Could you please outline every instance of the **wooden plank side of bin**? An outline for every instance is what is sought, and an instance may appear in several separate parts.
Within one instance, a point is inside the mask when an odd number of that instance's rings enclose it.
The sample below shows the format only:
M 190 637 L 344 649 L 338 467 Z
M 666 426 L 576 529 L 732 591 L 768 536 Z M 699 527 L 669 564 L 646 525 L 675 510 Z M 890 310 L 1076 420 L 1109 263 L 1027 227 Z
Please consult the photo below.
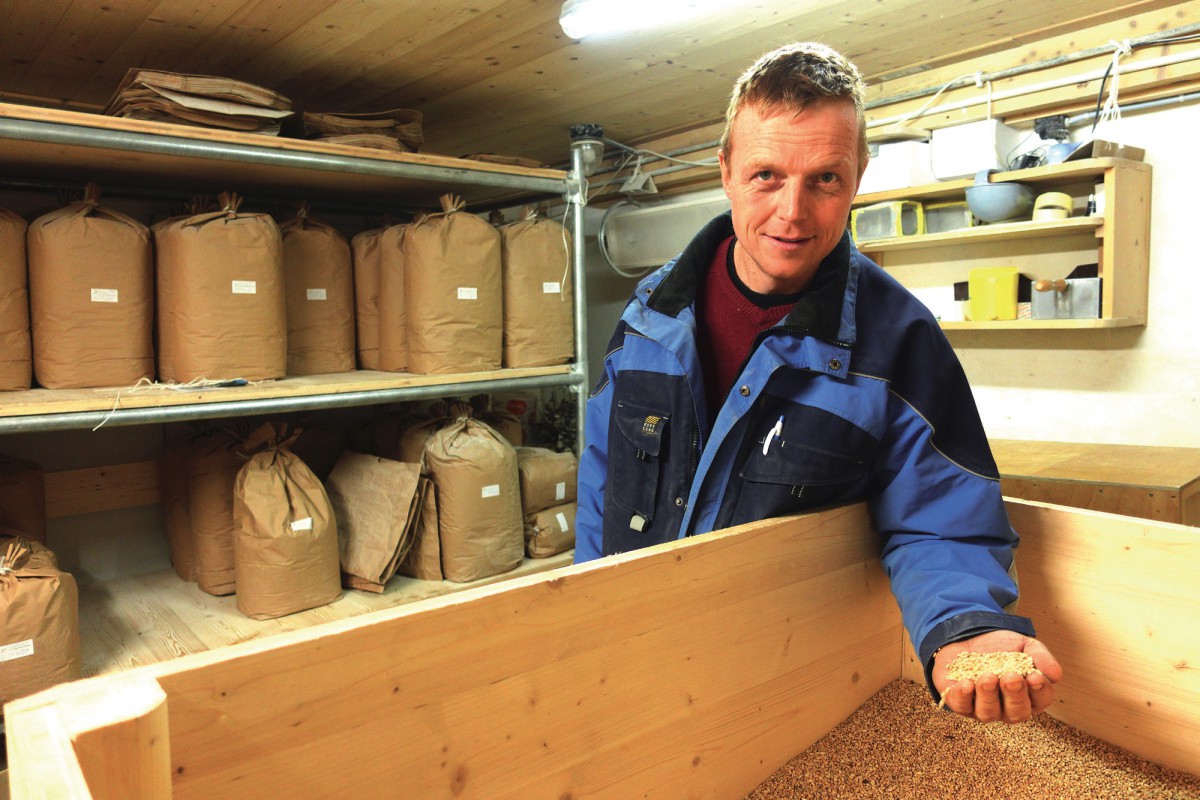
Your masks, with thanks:
M 800 517 L 757 523 L 537 576 L 532 576 L 56 688 L 53 707 L 63 717 L 113 681 L 154 678 L 166 694 L 174 798 L 237 796 L 449 796 L 467 798 L 740 798 L 899 675 L 899 615 L 878 561 L 879 543 L 862 504 Z M 161 774 L 159 749 L 131 755 L 120 737 L 95 740 L 126 773 Z M 101 768 L 102 748 L 75 760 L 97 797 L 109 796 L 131 778 Z M 15 784 L 26 781 L 35 761 L 15 760 Z M 42 694 L 19 703 L 41 703 Z M 61 797 L 88 797 L 65 790 Z
M 1155 762 L 1200 775 L 1200 632 L 1194 619 L 1200 604 L 1200 586 L 1195 575 L 1200 558 L 1200 535 L 1195 528 L 1097 512 L 1070 509 L 1011 499 L 1008 504 L 1011 521 L 1023 538 L 1016 555 L 1022 593 L 1018 613 L 1033 618 L 1039 635 L 1064 667 L 1065 677 L 1057 688 L 1052 715 L 1084 731 Z
M 175 798 L 274 795 L 296 797 L 375 795 L 402 788 L 405 795 L 474 798 L 585 797 L 740 798 L 900 673 L 896 647 L 899 616 L 878 561 L 879 543 L 861 504 L 808 516 L 758 523 L 457 595 L 288 635 L 287 644 L 205 654 L 162 665 L 157 674 L 168 695 Z
M 129 673 L 59 686 L 33 696 L 5 705 L 11 779 L 11 797 L 15 800 L 38 798 L 63 798 L 95 800 L 171 800 L 170 742 L 165 694 L 151 675 Z

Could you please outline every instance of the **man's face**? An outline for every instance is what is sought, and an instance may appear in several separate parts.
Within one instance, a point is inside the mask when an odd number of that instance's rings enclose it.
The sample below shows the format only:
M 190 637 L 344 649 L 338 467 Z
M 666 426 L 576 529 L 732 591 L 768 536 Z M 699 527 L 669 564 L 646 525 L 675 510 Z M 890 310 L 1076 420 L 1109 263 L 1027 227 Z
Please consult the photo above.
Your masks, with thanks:
M 724 189 L 732 204 L 732 221 L 737 240 L 735 263 L 740 279 L 753 291 L 768 294 L 786 294 L 799 292 L 807 286 L 822 260 L 834 249 L 844 232 L 850 207 L 866 164 L 859 156 L 859 133 L 855 109 L 851 101 L 833 100 L 809 103 L 799 114 L 781 107 L 746 106 L 739 111 L 732 126 L 729 152 L 719 153 Z

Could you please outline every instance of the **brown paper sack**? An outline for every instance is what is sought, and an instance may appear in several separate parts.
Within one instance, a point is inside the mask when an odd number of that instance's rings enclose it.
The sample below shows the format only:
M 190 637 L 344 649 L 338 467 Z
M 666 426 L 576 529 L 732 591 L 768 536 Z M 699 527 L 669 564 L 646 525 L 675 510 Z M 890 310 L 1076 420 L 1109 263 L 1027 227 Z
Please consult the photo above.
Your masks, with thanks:
M 437 491 L 442 568 L 446 579 L 458 582 L 470 581 L 509 571 L 520 564 L 524 550 L 523 527 L 515 451 L 494 429 L 474 419 L 462 417 L 443 428 L 430 438 L 425 451 L 426 466 L 433 478 Z
M 407 309 L 405 297 L 405 260 L 402 247 L 405 233 L 411 226 L 397 225 L 385 230 L 379 237 L 378 252 L 379 271 L 378 276 L 378 334 L 379 344 L 378 369 L 393 372 L 405 371 L 408 367 L 407 321 Z
M 159 471 L 165 527 L 167 534 L 171 564 L 179 577 L 185 581 L 192 582 L 196 581 L 195 564 L 195 544 L 193 538 L 189 508 L 189 467 L 188 460 L 192 449 L 191 438 L 185 436 L 166 443 L 159 460 Z
M 0 536 L 0 705 L 66 681 L 81 678 L 82 660 L 78 613 L 78 590 L 73 576 L 58 569 L 54 554 L 43 545 L 23 539 Z
M 573 548 L 575 543 L 575 527 L 576 503 L 572 502 L 540 511 L 525 517 L 525 536 L 526 552 L 530 558 L 544 558 L 564 552 Z
M 0 526 L 6 533 L 18 535 L 43 544 L 47 541 L 46 496 L 44 472 L 40 466 L 31 462 L 0 457 Z
M 355 369 L 354 289 L 350 247 L 340 233 L 332 227 L 309 218 L 306 204 L 297 213 L 296 217 L 281 226 L 287 317 L 287 375 L 304 375 L 349 372 Z
M 286 307 L 283 277 L 281 236 L 273 218 L 264 214 L 238 214 L 239 198 L 235 195 L 221 195 L 222 211 L 197 215 L 156 227 L 157 314 L 159 338 L 159 371 L 161 380 L 184 383 L 200 378 L 215 380 L 238 378 L 264 380 L 284 377 L 286 369 Z
M 522 507 L 526 515 L 538 512 L 550 507 L 574 501 L 576 497 L 578 462 L 576 456 L 569 452 L 558 453 L 546 448 L 536 447 L 522 447 L 517 449 L 518 467 L 521 487 Z
M 386 228 L 379 228 L 362 232 L 353 237 L 351 242 L 355 298 L 355 321 L 357 337 L 357 350 L 359 369 L 379 370 L 379 320 L 378 303 L 380 272 L 380 238 Z
M 227 431 L 210 431 L 192 439 L 188 465 L 188 509 L 194 549 L 194 573 L 198 587 L 209 594 L 220 596 L 235 592 L 233 495 L 236 477 L 244 461 L 238 449 L 239 439 Z
M 346 452 L 339 460 L 327 483 L 327 492 L 337 520 L 341 567 L 344 585 L 380 593 L 413 544 L 428 482 L 421 478 L 419 464 L 407 464 L 375 456 Z
M 432 436 L 453 420 L 440 416 L 426 419 L 418 419 L 403 427 L 400 434 L 397 456 L 399 460 L 412 463 L 420 463 L 425 470 L 424 454 L 427 444 Z
M 136 220 L 98 205 L 99 191 L 89 184 L 86 199 L 37 218 L 27 232 L 30 304 L 34 374 L 38 383 L 47 388 L 77 388 L 131 385 L 154 375 L 153 326 L 153 261 L 149 230 Z
M 397 570 L 398 574 L 422 580 L 442 581 L 444 577 L 441 564 L 441 555 L 436 488 L 428 478 L 422 477 L 427 485 L 417 523 L 414 542 L 407 555 L 402 561 Z
M 504 296 L 503 365 L 510 368 L 552 365 L 568 363 L 574 355 L 573 293 L 570 269 L 570 237 L 562 225 L 547 219 L 538 219 L 531 208 L 526 219 L 501 227 Z
M 243 447 L 249 452 L 256 451 L 238 473 L 234 493 L 234 516 L 236 521 L 235 556 L 237 579 L 236 605 L 241 612 L 254 619 L 270 619 L 332 603 L 341 595 L 337 526 L 330 500 L 317 477 L 287 447 L 289 440 L 279 428 L 267 423 L 252 434 Z
M 346 436 L 339 431 L 320 425 L 305 425 L 300 428 L 299 435 L 290 447 L 291 451 L 303 461 L 321 481 L 325 481 L 330 475 L 338 460 L 347 448 Z
M 493 370 L 500 367 L 502 343 L 502 304 L 500 235 L 490 224 L 462 210 L 462 200 L 447 195 L 442 198 L 444 213 L 430 215 L 412 225 L 404 235 L 405 283 L 407 317 L 408 371 L 419 374 L 439 374 Z
M 0 207 L 0 391 L 23 390 L 31 388 L 32 372 L 32 359 L 26 259 L 26 223 L 19 215 Z

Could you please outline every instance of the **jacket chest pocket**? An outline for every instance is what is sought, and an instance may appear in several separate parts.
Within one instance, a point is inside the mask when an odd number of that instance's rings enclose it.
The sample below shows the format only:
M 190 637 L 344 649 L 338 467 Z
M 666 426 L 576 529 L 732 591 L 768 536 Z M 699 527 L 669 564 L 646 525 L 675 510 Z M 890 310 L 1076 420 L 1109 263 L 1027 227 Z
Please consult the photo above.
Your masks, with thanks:
M 736 498 L 728 524 L 791 514 L 829 504 L 844 502 L 864 496 L 872 457 L 876 446 L 875 440 L 859 428 L 841 417 L 810 407 L 792 407 L 779 416 L 783 421 L 761 438 L 751 438 L 743 452 L 741 464 L 737 472 Z
M 627 514 L 629 527 L 634 531 L 641 532 L 653 521 L 662 471 L 662 463 L 667 454 L 670 418 L 663 410 L 618 400 L 612 422 L 609 459 L 609 504 Z

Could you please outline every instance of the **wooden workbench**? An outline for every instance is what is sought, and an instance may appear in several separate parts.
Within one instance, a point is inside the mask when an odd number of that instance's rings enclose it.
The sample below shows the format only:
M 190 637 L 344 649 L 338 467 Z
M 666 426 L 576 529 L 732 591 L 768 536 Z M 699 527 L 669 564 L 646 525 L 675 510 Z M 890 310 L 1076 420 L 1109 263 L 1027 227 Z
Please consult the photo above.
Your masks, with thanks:
M 1003 493 L 1008 496 L 1200 527 L 1200 448 L 1191 448 L 1006 440 L 991 440 L 990 444 L 1001 475 Z

